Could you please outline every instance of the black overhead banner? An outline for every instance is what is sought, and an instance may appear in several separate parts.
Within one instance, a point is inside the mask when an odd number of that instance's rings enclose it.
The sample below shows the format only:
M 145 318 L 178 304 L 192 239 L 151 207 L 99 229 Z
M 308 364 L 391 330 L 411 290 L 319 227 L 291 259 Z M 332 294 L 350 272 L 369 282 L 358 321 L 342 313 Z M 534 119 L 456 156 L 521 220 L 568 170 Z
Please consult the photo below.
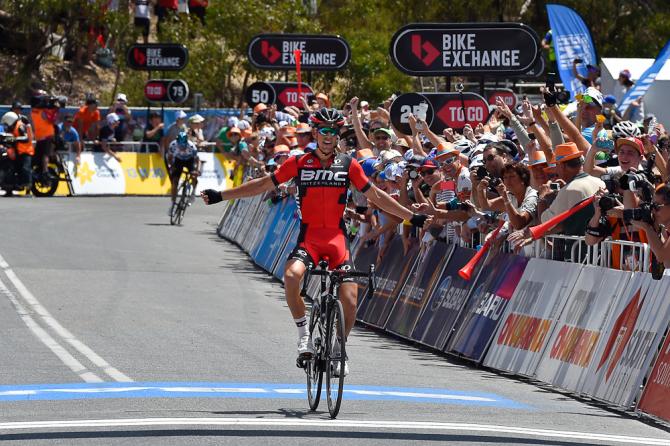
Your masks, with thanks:
M 136 44 L 129 47 L 126 56 L 126 60 L 128 67 L 134 70 L 155 71 L 180 71 L 188 64 L 188 50 L 184 45 L 167 43 L 159 44 Z
M 247 48 L 248 57 L 251 64 L 257 68 L 268 70 L 295 70 L 296 66 L 294 51 L 298 49 L 302 51 L 301 62 L 301 69 L 307 71 L 334 71 L 343 69 L 349 61 L 351 52 L 348 44 L 342 37 L 330 35 L 271 34 L 263 34 L 253 37 Z
M 390 48 L 391 59 L 399 70 L 409 75 L 420 76 L 473 75 L 490 76 L 523 75 L 530 72 L 540 54 L 539 37 L 529 26 L 517 23 L 413 23 L 400 28 L 392 38 Z

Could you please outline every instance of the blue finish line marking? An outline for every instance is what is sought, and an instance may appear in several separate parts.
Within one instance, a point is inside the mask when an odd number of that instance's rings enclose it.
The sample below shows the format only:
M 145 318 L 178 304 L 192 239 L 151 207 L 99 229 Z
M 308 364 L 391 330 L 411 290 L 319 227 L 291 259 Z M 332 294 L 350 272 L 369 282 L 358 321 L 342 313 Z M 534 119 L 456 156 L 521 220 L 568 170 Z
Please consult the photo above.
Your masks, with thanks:
M 158 383 L 91 383 L 0 386 L 0 402 L 19 401 L 90 399 L 115 398 L 243 398 L 306 399 L 305 384 L 239 383 L 216 383 L 160 382 Z M 489 393 L 454 391 L 443 389 L 364 386 L 351 385 L 344 388 L 344 398 L 350 400 L 387 401 L 398 401 L 418 403 L 435 403 L 519 409 L 531 409 L 526 405 Z

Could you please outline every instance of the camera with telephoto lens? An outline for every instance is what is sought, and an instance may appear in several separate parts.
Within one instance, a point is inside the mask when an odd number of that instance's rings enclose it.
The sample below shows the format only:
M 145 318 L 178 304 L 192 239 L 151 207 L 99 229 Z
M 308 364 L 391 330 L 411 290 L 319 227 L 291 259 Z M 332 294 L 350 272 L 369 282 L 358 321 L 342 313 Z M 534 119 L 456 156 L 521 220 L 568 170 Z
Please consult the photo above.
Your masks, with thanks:
M 408 167 L 408 175 L 410 179 L 414 180 L 418 178 L 419 177 L 419 173 L 414 168 Z
M 16 139 L 14 135 L 10 133 L 6 133 L 2 132 L 0 134 L 0 144 L 3 145 L 10 146 L 16 142 Z
M 650 224 L 654 224 L 653 210 L 659 206 L 654 203 L 642 202 L 638 208 L 630 209 L 624 209 L 623 214 L 623 219 L 625 222 L 629 222 L 632 220 L 642 221 Z
M 656 178 L 653 172 L 653 168 L 655 163 L 656 154 L 650 154 L 647 164 L 644 170 L 640 171 L 630 171 L 624 174 L 619 180 L 619 184 L 622 190 L 640 191 L 644 191 L 650 188 L 653 189 L 656 182 Z M 649 199 L 645 199 L 644 201 L 651 201 L 651 196 Z M 653 193 L 651 195 L 653 198 Z
M 62 108 L 66 107 L 67 103 L 67 98 L 63 96 L 41 95 L 33 96 L 30 101 L 31 108 L 45 109 L 49 109 Z
M 602 214 L 606 214 L 610 210 L 614 208 L 622 202 L 623 198 L 620 194 L 609 193 L 602 196 L 599 201 L 598 204 Z

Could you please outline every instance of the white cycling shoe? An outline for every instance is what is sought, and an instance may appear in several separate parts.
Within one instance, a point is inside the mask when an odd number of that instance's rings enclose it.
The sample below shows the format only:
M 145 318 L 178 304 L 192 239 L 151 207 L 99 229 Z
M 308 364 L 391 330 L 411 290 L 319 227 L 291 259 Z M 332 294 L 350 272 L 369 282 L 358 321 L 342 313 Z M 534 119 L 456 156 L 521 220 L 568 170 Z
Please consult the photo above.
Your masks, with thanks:
M 340 377 L 341 371 L 341 362 L 339 361 L 334 364 L 334 366 L 333 375 L 336 377 Z M 345 360 L 344 373 L 343 377 L 344 376 L 348 376 L 349 372 L 348 360 Z
M 298 342 L 298 359 L 311 359 L 315 353 L 313 344 L 311 339 L 309 335 L 300 338 Z
M 333 347 L 332 358 L 340 358 L 341 353 L 340 348 L 339 340 L 336 340 Z M 339 377 L 341 373 L 341 362 L 339 360 L 332 365 L 333 369 L 333 374 L 335 377 Z M 344 375 L 342 376 L 347 376 L 349 373 L 348 359 L 345 354 L 345 360 Z

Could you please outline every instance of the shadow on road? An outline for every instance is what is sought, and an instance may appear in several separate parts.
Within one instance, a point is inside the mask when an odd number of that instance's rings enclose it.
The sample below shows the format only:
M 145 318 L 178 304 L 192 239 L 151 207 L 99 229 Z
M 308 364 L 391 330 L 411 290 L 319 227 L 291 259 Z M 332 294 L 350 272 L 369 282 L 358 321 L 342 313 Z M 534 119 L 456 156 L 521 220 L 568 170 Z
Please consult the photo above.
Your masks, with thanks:
M 358 432 L 303 430 L 244 430 L 238 429 L 230 430 L 206 429 L 143 430 L 64 432 L 22 433 L 16 434 L 0 435 L 0 441 L 19 440 L 87 439 L 116 438 L 184 437 L 211 437 L 296 438 L 317 438 L 340 439 L 426 441 L 447 443 L 451 442 L 481 444 L 499 444 L 561 446 L 599 446 L 595 443 L 519 438 L 509 438 L 497 436 L 425 433 Z

